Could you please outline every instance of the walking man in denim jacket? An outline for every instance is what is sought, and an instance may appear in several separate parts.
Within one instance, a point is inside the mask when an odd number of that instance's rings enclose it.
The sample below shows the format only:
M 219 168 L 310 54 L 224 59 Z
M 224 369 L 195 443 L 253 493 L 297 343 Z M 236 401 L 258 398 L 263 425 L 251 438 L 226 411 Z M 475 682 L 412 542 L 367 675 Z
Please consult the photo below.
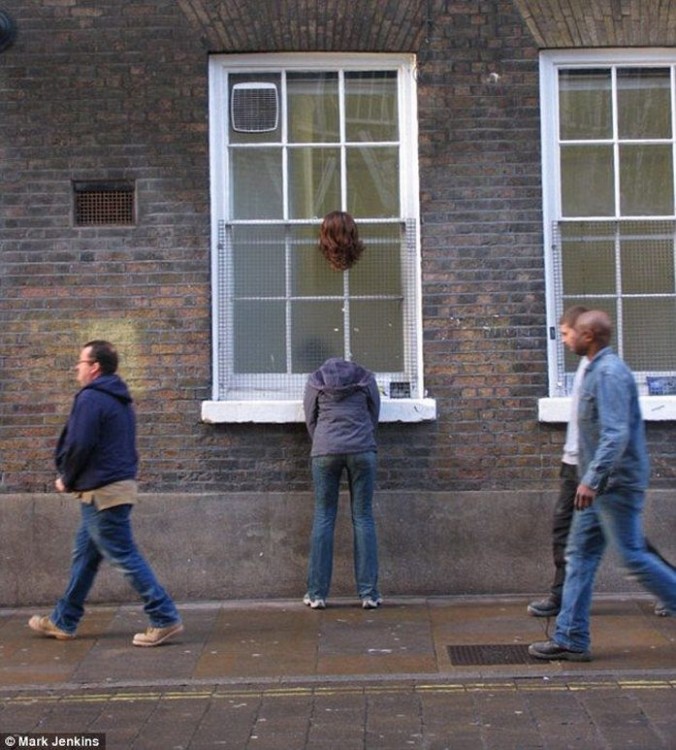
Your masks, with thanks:
M 131 397 L 124 381 L 117 375 L 118 357 L 116 350 L 109 342 L 97 340 L 87 343 L 82 349 L 75 367 L 80 388 L 75 397 L 70 415 L 58 442 L 55 456 L 58 475 L 54 483 L 58 492 L 70 492 L 80 499 L 81 523 L 76 536 L 69 583 L 50 616 L 35 615 L 29 619 L 29 627 L 42 635 L 60 640 L 73 639 L 84 612 L 84 605 L 101 563 L 104 559 L 121 571 L 142 599 L 151 626 L 133 637 L 133 646 L 150 647 L 159 645 L 183 631 L 181 620 L 173 601 L 157 580 L 153 571 L 136 546 L 131 529 L 131 511 L 137 495 L 136 477 L 138 460 L 135 441 L 136 423 Z
M 590 645 L 590 612 L 594 579 L 607 543 L 612 543 L 628 573 L 661 601 L 671 613 L 676 612 L 676 571 L 647 549 L 642 529 L 642 514 L 649 473 L 649 465 L 644 428 L 634 376 L 631 371 L 609 346 L 612 330 L 610 318 L 605 312 L 593 310 L 579 316 L 575 325 L 574 352 L 590 360 L 581 388 L 578 411 L 580 480 L 575 499 L 575 511 L 566 552 L 566 572 L 561 609 L 556 621 L 556 629 L 552 640 L 530 644 L 529 653 L 536 658 L 551 660 L 590 661 Z

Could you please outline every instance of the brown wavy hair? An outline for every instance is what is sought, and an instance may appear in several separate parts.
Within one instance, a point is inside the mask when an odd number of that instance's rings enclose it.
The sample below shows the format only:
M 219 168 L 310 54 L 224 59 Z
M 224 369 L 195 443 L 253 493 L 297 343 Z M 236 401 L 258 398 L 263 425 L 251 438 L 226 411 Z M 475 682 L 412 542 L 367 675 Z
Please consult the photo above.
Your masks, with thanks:
M 365 247 L 359 238 L 356 223 L 350 214 L 340 211 L 329 212 L 324 218 L 320 228 L 319 249 L 334 270 L 344 271 L 352 267 L 357 262 Z

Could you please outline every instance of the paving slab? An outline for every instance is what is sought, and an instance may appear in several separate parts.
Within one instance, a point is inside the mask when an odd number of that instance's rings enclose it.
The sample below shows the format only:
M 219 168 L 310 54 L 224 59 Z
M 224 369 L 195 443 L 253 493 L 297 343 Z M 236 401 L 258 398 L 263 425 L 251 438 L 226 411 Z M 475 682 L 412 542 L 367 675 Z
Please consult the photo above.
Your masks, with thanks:
M 238 750 L 402 750 L 409 747 L 423 750 L 571 750 L 676 750 L 676 618 L 655 617 L 651 599 L 636 594 L 595 598 L 592 617 L 593 661 L 588 663 L 540 662 L 527 656 L 526 646 L 551 634 L 554 622 L 528 617 L 524 597 L 458 597 L 390 598 L 380 610 L 363 610 L 355 600 L 333 600 L 324 611 L 311 610 L 298 601 L 230 601 L 182 603 L 185 633 L 168 644 L 152 649 L 133 648 L 130 638 L 146 626 L 141 608 L 134 604 L 89 607 L 76 640 L 61 642 L 35 635 L 25 624 L 33 610 L 0 610 L 0 748 L 5 734 L 75 733 L 103 739 L 106 750 L 198 750 L 230 748 Z

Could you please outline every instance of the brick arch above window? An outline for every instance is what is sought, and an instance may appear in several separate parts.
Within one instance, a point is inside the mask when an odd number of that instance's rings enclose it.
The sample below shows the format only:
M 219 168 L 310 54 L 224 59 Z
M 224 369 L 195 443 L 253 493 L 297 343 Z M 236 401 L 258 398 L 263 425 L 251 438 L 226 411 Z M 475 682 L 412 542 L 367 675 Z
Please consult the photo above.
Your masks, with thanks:
M 514 0 L 514 4 L 524 19 L 540 48 L 544 49 L 618 47 L 648 47 L 673 46 L 676 35 L 676 5 L 672 3 L 644 2 L 630 3 L 609 2 L 605 0 Z
M 427 27 L 434 12 L 435 0 L 373 0 L 366 2 L 343 0 L 327 3 L 314 0 L 287 0 L 283 2 L 244 2 L 227 0 L 217 3 L 212 0 L 178 0 L 178 5 L 190 25 L 198 30 L 210 52 L 271 52 L 304 51 L 331 52 L 335 51 L 404 52 L 418 50 L 422 45 Z

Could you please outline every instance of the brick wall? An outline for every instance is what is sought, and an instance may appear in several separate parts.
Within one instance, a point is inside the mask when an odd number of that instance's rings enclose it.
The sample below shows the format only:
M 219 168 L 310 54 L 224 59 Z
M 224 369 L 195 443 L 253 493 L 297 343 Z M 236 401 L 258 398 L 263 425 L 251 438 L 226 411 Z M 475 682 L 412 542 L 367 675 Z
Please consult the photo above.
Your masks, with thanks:
M 10 8 L 20 30 L 15 44 L 0 55 L 3 116 L 0 120 L 0 264 L 0 489 L 5 492 L 43 492 L 53 487 L 52 449 L 75 390 L 73 365 L 83 341 L 101 336 L 116 341 L 123 356 L 121 371 L 137 397 L 142 486 L 148 491 L 249 492 L 308 490 L 308 440 L 301 425 L 202 425 L 199 402 L 210 397 L 211 383 L 207 53 L 278 50 L 362 50 L 415 51 L 419 57 L 419 104 L 425 378 L 429 395 L 439 400 L 437 423 L 382 426 L 380 487 L 393 490 L 513 490 L 554 485 L 564 427 L 537 424 L 537 398 L 546 395 L 544 272 L 542 256 L 537 46 L 516 4 L 506 0 L 487 2 L 412 2 L 248 3 L 206 0 L 143 2 L 136 0 L 17 0 Z M 73 180 L 128 180 L 136 186 L 137 221 L 133 227 L 75 227 L 72 214 Z M 653 425 L 649 428 L 656 486 L 672 486 L 675 472 L 673 430 Z

